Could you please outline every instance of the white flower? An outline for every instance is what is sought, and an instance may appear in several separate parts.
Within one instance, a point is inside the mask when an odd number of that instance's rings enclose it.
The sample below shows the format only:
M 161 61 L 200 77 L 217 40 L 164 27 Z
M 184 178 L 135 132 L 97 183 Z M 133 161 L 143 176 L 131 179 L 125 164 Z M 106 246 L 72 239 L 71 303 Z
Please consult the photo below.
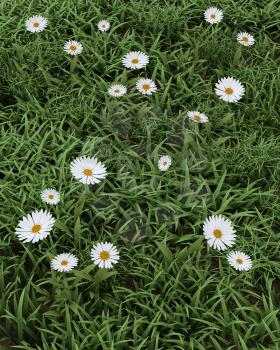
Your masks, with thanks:
M 204 16 L 206 21 L 211 24 L 215 24 L 219 23 L 222 19 L 223 18 L 223 14 L 222 11 L 215 7 L 210 7 L 205 11 Z
M 241 99 L 245 92 L 245 88 L 244 87 L 238 80 L 231 77 L 227 77 L 229 78 L 223 78 L 218 81 L 215 86 L 215 91 L 219 98 L 227 102 L 236 102 Z
M 60 196 L 59 192 L 54 189 L 50 188 L 48 188 L 43 191 L 42 190 L 41 196 L 42 200 L 48 204 L 54 204 L 54 205 L 58 204 L 60 200 Z
M 190 120 L 191 120 L 197 123 L 204 123 L 208 122 L 208 117 L 204 114 L 201 113 L 197 111 L 189 111 L 187 114 Z
M 113 244 L 105 242 L 106 243 L 99 243 L 94 246 L 91 251 L 91 259 L 93 260 L 94 264 L 99 266 L 101 268 L 112 268 L 113 264 L 117 263 L 119 259 L 119 254 L 116 248 Z
M 110 28 L 110 24 L 109 22 L 105 20 L 101 20 L 97 25 L 99 30 L 103 32 L 105 32 L 109 30 Z
M 26 29 L 31 32 L 40 32 L 44 30 L 47 26 L 47 19 L 39 15 L 29 18 L 25 23 Z
M 165 171 L 168 170 L 172 162 L 172 160 L 170 156 L 166 155 L 165 156 L 161 156 L 159 160 L 158 161 L 158 167 L 161 171 Z
M 237 41 L 241 44 L 245 46 L 250 46 L 254 45 L 255 41 L 253 36 L 248 33 L 244 32 L 241 32 L 237 34 Z
M 155 82 L 150 79 L 141 78 L 137 81 L 136 86 L 137 90 L 143 94 L 148 95 L 150 95 L 156 91 L 157 91 L 157 88 Z
M 237 270 L 241 271 L 242 270 L 246 271 L 250 270 L 252 266 L 252 262 L 250 257 L 244 253 L 239 251 L 233 251 L 228 254 L 227 259 L 230 265 Z
M 16 234 L 21 241 L 25 242 L 30 242 L 34 243 L 47 237 L 52 229 L 55 222 L 55 220 L 51 214 L 46 211 L 41 210 L 39 211 L 35 211 L 23 218 L 19 223 L 16 229 Z
M 108 93 L 112 96 L 117 97 L 123 96 L 127 92 L 127 88 L 124 85 L 118 84 L 112 86 L 108 89 Z
M 144 67 L 148 64 L 149 60 L 149 58 L 146 54 L 139 51 L 132 51 L 124 56 L 122 59 L 122 61 L 123 65 L 127 68 L 134 69 L 139 69 Z
M 78 265 L 78 261 L 77 257 L 70 253 L 63 253 L 54 257 L 51 261 L 51 268 L 60 272 L 67 272 L 71 270 Z
M 82 44 L 77 41 L 69 40 L 64 45 L 64 51 L 65 51 L 69 54 L 73 56 L 81 54 L 82 50 L 83 52 L 83 48 Z
M 105 178 L 107 174 L 106 167 L 100 162 L 95 158 L 87 157 L 83 156 L 85 157 L 81 157 L 77 158 L 71 162 L 70 167 L 72 175 L 83 184 L 93 184 L 98 183 Z
M 206 219 L 203 226 L 203 233 L 208 242 L 210 246 L 218 250 L 224 250 L 228 248 L 226 247 L 231 247 L 234 243 L 236 238 L 235 231 L 231 222 L 227 219 L 220 215 L 215 215 Z

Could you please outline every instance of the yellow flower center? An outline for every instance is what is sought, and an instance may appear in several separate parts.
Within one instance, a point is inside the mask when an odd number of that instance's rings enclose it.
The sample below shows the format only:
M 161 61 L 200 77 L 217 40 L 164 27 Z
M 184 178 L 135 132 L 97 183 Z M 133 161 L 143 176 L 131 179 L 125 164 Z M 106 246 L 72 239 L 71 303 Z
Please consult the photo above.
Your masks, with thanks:
M 35 224 L 32 228 L 32 233 L 36 234 L 37 233 L 41 230 L 41 225 L 39 224 Z
M 73 45 L 70 45 L 69 49 L 74 52 L 77 50 L 77 46 Z
M 214 237 L 218 239 L 222 237 L 222 231 L 219 229 L 215 229 L 213 233 Z
M 200 121 L 201 119 L 202 118 L 198 115 L 194 115 L 196 116 L 193 116 L 193 119 L 196 121 Z
M 92 176 L 93 174 L 93 173 L 92 169 L 87 168 L 83 170 L 83 174 L 86 176 Z
M 104 260 L 108 260 L 110 257 L 110 255 L 108 251 L 101 251 L 100 254 L 100 259 L 106 261 Z
M 243 259 L 239 258 L 237 258 L 236 261 L 236 263 L 240 265 L 241 264 L 243 263 Z
M 69 262 L 67 261 L 69 260 L 62 260 L 61 263 L 62 266 L 67 266 Z
M 211 16 L 211 19 L 216 19 L 216 15 L 215 14 L 211 14 L 210 18 Z
M 47 197 L 51 200 L 54 199 L 54 195 L 52 194 L 51 194 Z
M 243 42 L 247 43 L 249 41 L 248 37 L 243 37 L 242 40 Z
M 164 161 L 163 164 L 163 166 L 167 166 L 167 161 Z
M 120 90 L 119 89 L 115 89 L 114 92 L 118 94 L 119 92 L 120 94 Z
M 227 95 L 232 95 L 233 93 L 233 89 L 231 88 L 227 88 L 226 87 L 225 92 Z
M 134 64 L 138 64 L 139 62 L 140 61 L 136 58 L 135 58 L 131 60 L 131 63 Z
M 144 90 L 146 91 L 150 89 L 150 85 L 148 84 L 144 84 L 143 87 Z
M 40 23 L 38 22 L 34 22 L 33 25 L 34 28 L 38 28 L 40 25 Z

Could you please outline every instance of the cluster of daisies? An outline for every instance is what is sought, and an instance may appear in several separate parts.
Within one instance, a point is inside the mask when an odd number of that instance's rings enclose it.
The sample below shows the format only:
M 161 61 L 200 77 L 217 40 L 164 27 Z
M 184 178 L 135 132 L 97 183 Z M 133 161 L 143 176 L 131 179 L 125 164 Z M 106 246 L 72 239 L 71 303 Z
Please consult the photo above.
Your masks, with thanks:
M 55 223 L 55 219 L 52 214 L 47 211 L 41 210 L 36 210 L 20 220 L 16 229 L 16 234 L 19 240 L 23 241 L 24 243 L 28 242 L 35 243 L 44 239 L 49 235 Z M 85 157 L 79 157 L 71 162 L 70 167 L 71 172 L 75 179 L 79 180 L 82 184 L 96 184 L 101 182 L 106 177 L 107 173 L 106 167 L 99 161 L 95 158 Z M 99 267 L 108 269 L 113 267 L 113 264 L 117 263 L 119 259 L 119 254 L 117 249 L 112 243 L 106 242 L 105 243 L 101 242 L 94 245 L 91 250 L 90 255 L 93 263 Z M 78 259 L 75 255 L 65 252 L 54 257 L 51 261 L 51 268 L 60 272 L 66 272 L 71 270 L 78 265 Z M 51 188 L 46 188 L 41 194 L 41 199 L 49 205 L 57 205 L 60 201 L 60 196 L 59 192 Z
M 47 237 L 50 233 L 55 223 L 55 219 L 52 214 L 44 210 L 37 210 L 23 218 L 19 223 L 16 229 L 16 234 L 21 241 L 35 243 Z M 222 216 L 211 216 L 205 220 L 203 227 L 203 233 L 210 246 L 218 250 L 222 251 L 230 247 L 235 243 L 236 235 L 232 223 L 227 219 Z M 72 161 L 70 168 L 73 177 L 85 185 L 92 185 L 100 183 L 107 175 L 106 167 L 96 158 L 83 156 Z M 91 250 L 90 255 L 94 264 L 101 268 L 111 268 L 119 259 L 119 253 L 116 247 L 112 243 L 104 242 L 94 244 Z M 215 85 L 214 91 L 221 100 L 232 103 L 240 100 L 245 93 L 245 89 L 241 82 L 232 77 L 223 77 Z M 137 51 L 131 51 L 122 58 L 122 63 L 125 68 L 133 70 L 137 70 L 146 67 L 150 60 L 149 56 L 143 52 Z M 51 265 L 52 269 L 62 272 L 70 271 L 78 265 L 78 259 L 74 254 L 65 252 L 54 257 L 51 261 Z M 231 251 L 227 257 L 229 264 L 238 270 L 248 270 L 253 266 L 250 257 L 244 253 L 239 251 Z M 41 32 L 48 26 L 48 20 L 41 16 L 33 16 L 26 21 L 26 29 L 33 33 Z M 144 95 L 151 95 L 157 91 L 156 83 L 152 80 L 148 78 L 139 78 L 136 84 L 136 89 Z M 57 205 L 60 201 L 60 196 L 59 192 L 52 188 L 47 188 L 40 194 L 43 201 L 50 205 Z M 204 16 L 206 21 L 213 25 L 219 23 L 223 17 L 222 11 L 215 7 L 211 7 L 205 11 Z M 68 40 L 64 46 L 64 51 L 72 56 L 76 56 L 82 53 L 83 49 L 83 45 L 79 42 L 74 40 Z M 127 87 L 121 84 L 114 84 L 108 88 L 108 94 L 114 97 L 121 97 L 127 93 Z M 189 119 L 196 123 L 204 123 L 208 122 L 208 117 L 204 114 L 198 111 L 189 111 L 187 114 Z M 252 46 L 255 42 L 253 36 L 247 33 L 242 32 L 237 34 L 237 41 L 244 46 Z M 170 156 L 165 155 L 158 160 L 158 168 L 162 171 L 167 171 L 173 162 Z M 107 31 L 111 28 L 109 21 L 103 20 L 96 24 L 98 29 L 103 32 Z
M 231 221 L 227 219 L 221 215 L 215 215 L 208 218 L 204 221 L 203 229 L 203 233 L 209 245 L 210 246 L 220 251 L 223 251 L 231 247 L 235 244 L 236 238 L 236 232 Z M 252 262 L 250 257 L 246 254 L 240 251 L 231 251 L 227 256 L 228 263 L 234 268 L 239 271 L 243 270 L 246 271 L 250 270 L 252 266 Z
M 149 57 L 144 53 L 137 51 L 132 51 L 124 56 L 122 60 L 123 65 L 127 68 L 134 69 L 139 69 L 145 67 L 149 62 Z M 26 29 L 31 32 L 35 33 L 43 31 L 47 26 L 48 20 L 41 16 L 37 15 L 30 18 L 26 21 Z M 145 95 L 151 95 L 157 90 L 157 86 L 153 80 L 146 78 L 140 78 L 136 83 L 136 89 L 140 92 Z M 68 40 L 64 45 L 64 51 L 72 56 L 76 56 L 82 53 L 83 49 L 83 45 L 79 42 L 75 40 Z M 127 87 L 121 84 L 113 84 L 108 90 L 108 92 L 111 96 L 118 97 L 122 96 L 127 93 Z M 103 20 L 99 22 L 98 21 L 97 26 L 100 31 L 105 32 L 110 29 L 110 24 L 107 20 Z
M 219 98 L 230 103 L 239 101 L 245 93 L 245 89 L 241 82 L 232 77 L 224 77 L 217 82 L 215 86 L 215 91 Z M 131 51 L 122 58 L 122 63 L 126 68 L 134 70 L 144 68 L 149 62 L 149 56 L 143 52 L 137 51 Z M 157 91 L 157 85 L 152 79 L 146 78 L 139 78 L 136 84 L 136 89 L 144 95 L 151 95 Z M 26 29 L 31 32 L 40 32 L 46 28 L 48 23 L 47 19 L 41 16 L 33 16 L 26 21 Z M 207 22 L 214 24 L 219 23 L 223 17 L 222 11 L 215 7 L 211 7 L 205 11 L 204 15 Z M 69 40 L 64 45 L 64 51 L 73 56 L 81 54 L 83 50 L 83 46 L 80 42 L 73 40 Z M 108 94 L 114 97 L 121 97 L 127 93 L 127 87 L 121 84 L 114 84 L 108 88 Z M 237 35 L 238 42 L 245 46 L 252 46 L 255 42 L 253 36 L 244 32 L 242 32 Z M 204 123 L 208 122 L 208 118 L 204 114 L 197 111 L 188 111 L 188 117 L 193 121 L 197 123 Z M 104 32 L 109 30 L 111 28 L 109 21 L 103 20 L 97 23 L 97 27 Z
M 149 57 L 145 53 L 138 51 L 131 51 L 122 58 L 122 64 L 127 68 L 133 70 L 144 68 L 149 62 Z M 140 78 L 136 83 L 136 89 L 140 92 L 145 95 L 151 95 L 157 91 L 157 87 L 154 81 L 148 78 Z M 116 97 L 120 97 L 127 93 L 127 87 L 121 84 L 113 84 L 108 90 L 109 95 Z

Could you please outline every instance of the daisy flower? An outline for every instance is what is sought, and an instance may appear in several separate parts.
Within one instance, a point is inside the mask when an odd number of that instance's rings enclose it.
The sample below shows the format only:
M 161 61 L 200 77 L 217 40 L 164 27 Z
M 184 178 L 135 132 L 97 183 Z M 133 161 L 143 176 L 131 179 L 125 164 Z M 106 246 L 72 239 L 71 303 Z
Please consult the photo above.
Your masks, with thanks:
M 51 261 L 51 268 L 60 272 L 68 272 L 78 265 L 78 260 L 76 256 L 70 253 L 63 253 L 54 257 Z
M 93 260 L 94 264 L 100 267 L 101 268 L 112 268 L 113 264 L 117 263 L 119 259 L 119 254 L 116 248 L 113 244 L 105 242 L 106 243 L 99 243 L 94 246 L 91 251 L 91 259 Z
M 215 215 L 206 219 L 203 226 L 203 233 L 208 242 L 209 245 L 215 249 L 220 250 L 224 250 L 228 248 L 226 247 L 231 247 L 234 243 L 236 238 L 235 231 L 232 224 L 229 220 L 225 218 L 221 215 Z
M 54 204 L 54 205 L 58 204 L 60 200 L 60 196 L 59 192 L 54 189 L 50 188 L 48 188 L 43 191 L 42 190 L 41 197 L 42 201 L 47 203 L 48 204 Z
M 39 15 L 35 16 L 34 16 L 26 20 L 25 25 L 27 30 L 34 33 L 43 31 L 47 26 L 47 24 L 48 20 L 45 18 Z
M 248 33 L 244 32 L 241 32 L 237 34 L 237 41 L 241 44 L 245 46 L 250 46 L 254 45 L 255 41 L 253 36 Z
M 127 89 L 124 85 L 118 84 L 111 86 L 108 90 L 109 95 L 116 97 L 118 97 L 122 96 L 127 93 Z
M 164 171 L 168 170 L 172 162 L 172 160 L 170 156 L 166 155 L 165 156 L 161 156 L 159 160 L 158 161 L 158 166 L 159 170 Z
M 144 67 L 148 64 L 149 60 L 149 58 L 146 54 L 139 51 L 132 51 L 124 56 L 122 59 L 122 61 L 123 65 L 127 68 L 134 69 L 139 69 Z
M 73 56 L 79 55 L 83 51 L 83 47 L 82 44 L 77 41 L 69 40 L 64 45 L 64 51 Z
M 218 81 L 215 86 L 215 91 L 219 98 L 227 102 L 236 102 L 241 99 L 244 94 L 245 90 L 244 86 L 236 79 L 235 79 L 231 77 L 226 77 L 228 78 L 223 78 Z
M 143 94 L 148 95 L 150 95 L 156 91 L 157 91 L 157 88 L 155 82 L 150 79 L 141 78 L 137 81 L 136 86 L 137 90 Z
M 105 20 L 101 20 L 97 25 L 99 30 L 103 32 L 105 32 L 109 30 L 110 28 L 110 24 L 109 22 Z
M 252 266 L 252 262 L 250 257 L 244 253 L 240 251 L 233 251 L 228 254 L 227 259 L 230 265 L 237 270 L 241 271 L 242 270 L 246 271 L 250 270 Z
M 204 16 L 206 21 L 211 24 L 216 24 L 220 22 L 222 20 L 223 16 L 223 12 L 219 9 L 215 7 L 210 7 L 205 11 Z
M 41 210 L 39 211 L 35 211 L 23 218 L 19 223 L 16 229 L 16 234 L 21 241 L 26 242 L 30 242 L 34 243 L 47 237 L 52 229 L 55 222 L 54 218 L 51 214 L 46 211 Z
M 187 114 L 190 120 L 191 120 L 197 123 L 204 123 L 208 122 L 208 117 L 204 114 L 201 113 L 197 111 L 189 111 Z
M 105 178 L 107 174 L 106 167 L 100 162 L 95 158 L 88 157 L 84 156 L 85 157 L 81 157 L 77 158 L 71 162 L 70 167 L 72 175 L 83 184 L 93 184 L 98 183 Z

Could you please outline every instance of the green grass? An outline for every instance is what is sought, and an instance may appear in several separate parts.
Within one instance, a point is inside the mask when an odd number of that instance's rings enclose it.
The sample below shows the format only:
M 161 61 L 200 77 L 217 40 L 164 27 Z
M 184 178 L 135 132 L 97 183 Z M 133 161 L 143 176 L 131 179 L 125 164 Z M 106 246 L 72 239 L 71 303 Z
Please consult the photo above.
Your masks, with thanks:
M 0 349 L 77 350 L 101 349 L 106 350 L 213 350 L 280 349 L 279 299 L 280 287 L 279 243 L 280 205 L 279 191 L 280 161 L 279 77 L 280 27 L 279 0 L 222 0 L 217 3 L 201 0 L 164 1 L 84 0 L 4 1 L 0 3 L 1 15 L 0 116 L 1 120 L 0 247 Z M 254 263 L 251 272 L 239 273 L 227 265 L 226 252 L 220 253 L 208 247 L 202 235 L 202 223 L 210 214 L 223 214 L 233 222 L 238 233 L 236 248 L 250 254 Z M 56 226 L 48 238 L 34 245 L 20 243 L 13 232 L 22 216 L 36 209 L 49 208 L 40 200 L 40 192 L 47 187 L 55 187 L 61 192 L 62 202 L 50 210 L 57 219 Z M 70 175 L 69 165 L 72 159 L 82 155 L 97 156 L 108 167 L 109 175 L 104 182 L 87 190 Z M 119 247 L 121 259 L 116 268 L 105 274 L 91 264 L 89 252 L 95 241 L 110 241 Z M 229 104 L 219 101 L 213 90 L 214 83 L 223 76 L 233 76 L 245 84 L 246 94 L 239 104 Z M 79 257 L 79 266 L 73 273 L 60 274 L 50 270 L 51 256 L 64 251 L 72 252 Z M 135 72 L 123 69 L 120 58 L 130 50 L 142 50 L 150 56 L 150 63 L 145 69 Z M 63 51 L 64 42 L 70 39 L 80 40 L 84 47 L 74 71 L 70 74 L 70 59 Z M 159 88 L 155 95 L 146 98 L 135 91 L 134 84 L 138 76 L 154 78 Z M 49 19 L 49 27 L 38 35 L 28 33 L 24 26 L 26 18 L 39 13 Z M 215 5 L 224 11 L 224 20 L 214 28 L 202 20 L 205 8 Z M 112 82 L 121 82 L 129 87 L 129 93 L 119 100 L 108 98 L 107 89 Z M 197 109 L 207 115 L 211 123 L 199 127 L 189 122 L 185 112 Z M 235 39 L 239 30 L 253 33 L 257 43 L 253 48 L 239 47 Z M 157 168 L 158 156 L 168 153 L 174 161 L 168 173 L 160 173 Z M 96 22 L 104 17 L 113 24 L 109 33 L 97 32 Z

